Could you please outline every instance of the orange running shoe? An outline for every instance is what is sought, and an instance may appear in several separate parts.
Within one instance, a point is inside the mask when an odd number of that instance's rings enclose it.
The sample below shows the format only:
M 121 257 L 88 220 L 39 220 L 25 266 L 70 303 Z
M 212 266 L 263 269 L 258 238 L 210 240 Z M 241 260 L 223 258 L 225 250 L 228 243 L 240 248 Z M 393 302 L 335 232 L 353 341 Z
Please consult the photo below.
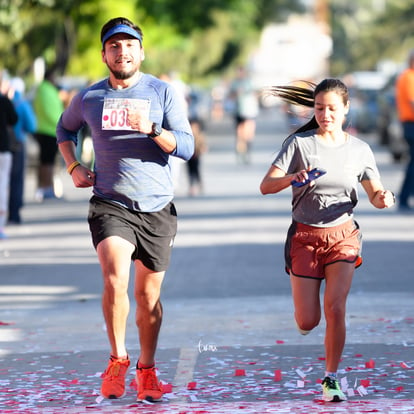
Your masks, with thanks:
M 106 398 L 110 399 L 114 399 L 121 398 L 125 395 L 126 391 L 125 386 L 125 376 L 127 371 L 130 364 L 130 359 L 119 359 L 111 357 L 108 363 L 107 369 L 105 371 L 102 376 L 103 379 L 101 387 L 101 395 Z
M 157 377 L 155 367 L 151 368 L 140 368 L 136 370 L 137 394 L 137 401 L 141 401 L 145 400 L 150 402 L 161 401 L 163 393 L 162 386 Z

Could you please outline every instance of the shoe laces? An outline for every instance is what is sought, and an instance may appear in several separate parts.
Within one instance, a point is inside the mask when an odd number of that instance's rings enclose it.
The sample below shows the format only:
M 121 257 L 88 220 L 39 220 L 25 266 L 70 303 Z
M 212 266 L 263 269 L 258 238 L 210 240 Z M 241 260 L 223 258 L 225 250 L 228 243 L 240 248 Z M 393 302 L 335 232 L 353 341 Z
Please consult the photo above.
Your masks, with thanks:
M 338 389 L 338 384 L 337 380 L 334 379 L 330 377 L 326 377 L 323 381 L 323 385 L 324 383 L 328 388 L 333 389 Z
M 111 377 L 118 377 L 120 373 L 121 369 L 122 366 L 127 364 L 127 361 L 129 360 L 111 360 L 111 362 L 108 367 L 105 373 Z
M 148 390 L 160 390 L 160 385 L 157 378 L 154 368 L 150 368 L 144 369 L 140 368 L 141 375 L 140 377 L 140 381 L 142 381 L 142 388 Z

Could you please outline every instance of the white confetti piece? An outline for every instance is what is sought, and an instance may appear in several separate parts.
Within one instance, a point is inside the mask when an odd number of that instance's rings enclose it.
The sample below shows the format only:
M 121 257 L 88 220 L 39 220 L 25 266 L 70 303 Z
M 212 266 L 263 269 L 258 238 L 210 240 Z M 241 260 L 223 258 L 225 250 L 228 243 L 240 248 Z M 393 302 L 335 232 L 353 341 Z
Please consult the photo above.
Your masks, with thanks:
M 104 398 L 103 396 L 98 396 L 95 401 L 96 401 L 97 404 L 103 403 L 101 402 L 105 399 Z
M 368 394 L 368 391 L 361 385 L 359 386 L 358 386 L 357 390 L 360 395 L 360 396 L 364 396 Z
M 306 374 L 301 370 L 300 369 L 296 369 L 296 373 L 302 378 L 306 378 Z
M 297 383 L 297 388 L 304 388 L 305 382 L 301 380 L 298 380 Z
M 340 382 L 342 391 L 345 392 L 346 392 L 349 387 L 349 386 L 348 382 L 347 377 L 342 377 L 344 378 L 341 378 Z

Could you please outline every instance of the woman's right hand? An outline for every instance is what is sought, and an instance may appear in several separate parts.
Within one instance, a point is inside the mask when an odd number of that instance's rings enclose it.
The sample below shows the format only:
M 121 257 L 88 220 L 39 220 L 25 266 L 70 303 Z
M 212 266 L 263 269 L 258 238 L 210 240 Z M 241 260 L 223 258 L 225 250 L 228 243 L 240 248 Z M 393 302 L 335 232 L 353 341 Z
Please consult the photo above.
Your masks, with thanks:
M 309 167 L 308 168 L 307 170 L 303 169 L 298 172 L 291 175 L 292 179 L 292 181 L 295 181 L 301 183 L 306 183 L 306 182 L 309 178 L 308 172 L 313 168 Z M 308 185 L 311 186 L 315 185 L 315 180 L 313 180 L 309 182 Z

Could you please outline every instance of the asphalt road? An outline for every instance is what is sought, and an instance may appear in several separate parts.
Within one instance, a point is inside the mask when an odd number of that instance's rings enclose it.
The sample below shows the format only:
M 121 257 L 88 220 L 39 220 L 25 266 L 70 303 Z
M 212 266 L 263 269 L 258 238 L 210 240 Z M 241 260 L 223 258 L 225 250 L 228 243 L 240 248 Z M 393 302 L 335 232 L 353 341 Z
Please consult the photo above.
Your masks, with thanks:
M 204 194 L 189 198 L 185 165 L 181 165 L 176 201 L 179 218 L 179 228 L 172 260 L 162 291 L 165 315 L 157 356 L 158 370 L 168 392 L 163 403 L 156 405 L 136 404 L 132 383 L 125 398 L 117 401 L 102 401 L 99 397 L 100 375 L 106 364 L 108 349 L 100 308 L 101 275 L 90 240 L 86 220 L 89 189 L 74 189 L 64 169 L 58 173 L 65 199 L 38 203 L 34 199 L 34 176 L 31 170 L 27 180 L 24 224 L 7 228 L 9 238 L 0 242 L 0 410 L 35 412 L 99 412 L 226 413 L 397 412 L 414 413 L 414 284 L 413 279 L 414 215 L 403 215 L 394 209 L 375 211 L 362 192 L 356 215 L 364 236 L 364 264 L 356 273 L 348 307 L 348 335 L 339 378 L 349 397 L 347 402 L 336 405 L 321 402 L 319 381 L 323 373 L 323 341 L 324 323 L 305 338 L 298 334 L 294 326 L 289 281 L 283 270 L 283 243 L 290 220 L 290 191 L 273 196 L 262 196 L 259 192 L 259 183 L 283 141 L 286 128 L 283 116 L 272 108 L 260 116 L 250 165 L 237 163 L 234 153 L 233 125 L 230 119 L 209 123 L 207 130 L 209 150 L 202 159 Z M 385 186 L 397 193 L 403 176 L 403 165 L 393 164 L 388 151 L 377 146 L 375 136 L 365 136 L 374 149 Z M 128 326 L 127 344 L 132 360 L 139 354 L 132 311 Z

